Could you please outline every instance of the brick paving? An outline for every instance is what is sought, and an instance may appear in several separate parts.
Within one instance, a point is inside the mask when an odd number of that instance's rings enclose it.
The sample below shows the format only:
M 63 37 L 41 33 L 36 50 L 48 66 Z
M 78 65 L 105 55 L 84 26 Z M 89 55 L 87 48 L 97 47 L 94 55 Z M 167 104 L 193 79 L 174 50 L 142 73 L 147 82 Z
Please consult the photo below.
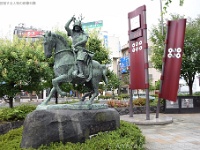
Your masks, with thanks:
M 168 117 L 172 117 L 173 121 L 172 123 L 155 125 L 151 124 L 152 125 L 138 125 L 146 139 L 145 149 L 148 150 L 200 150 L 200 114 L 160 114 L 159 118 Z M 136 113 L 131 119 L 128 115 L 129 119 L 124 119 L 124 116 L 121 116 L 120 120 L 124 120 L 129 122 L 133 122 L 134 118 L 138 118 L 137 117 Z M 140 118 L 142 115 L 144 119 L 146 118 L 145 114 L 143 115 L 140 114 Z M 151 118 L 155 116 L 155 114 L 151 114 L 150 116 Z

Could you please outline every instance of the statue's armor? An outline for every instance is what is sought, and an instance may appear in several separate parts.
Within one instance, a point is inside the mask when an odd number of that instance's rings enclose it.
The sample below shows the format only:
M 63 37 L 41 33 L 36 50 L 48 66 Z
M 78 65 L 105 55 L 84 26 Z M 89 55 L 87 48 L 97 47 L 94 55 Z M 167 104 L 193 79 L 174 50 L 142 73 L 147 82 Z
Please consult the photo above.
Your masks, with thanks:
M 87 42 L 83 43 L 80 45 L 75 47 L 76 50 L 75 50 L 77 53 L 77 60 L 85 61 L 84 60 L 86 59 L 87 55 L 86 51 L 85 53 L 84 50 L 85 45 L 86 47 L 86 43 Z M 84 33 L 78 33 L 74 32 L 72 37 L 73 39 L 73 45 L 74 45 L 80 41 L 82 41 L 84 36 L 88 36 Z

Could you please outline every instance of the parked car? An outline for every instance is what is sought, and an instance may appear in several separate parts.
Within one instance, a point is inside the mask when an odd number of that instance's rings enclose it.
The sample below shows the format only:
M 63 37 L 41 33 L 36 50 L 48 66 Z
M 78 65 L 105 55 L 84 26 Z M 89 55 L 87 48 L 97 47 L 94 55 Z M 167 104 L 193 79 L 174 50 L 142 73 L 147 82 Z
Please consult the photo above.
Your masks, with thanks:
M 142 98 L 146 98 L 146 94 L 140 94 L 142 93 L 138 94 L 133 94 L 133 100 L 139 98 L 139 97 Z M 153 96 L 149 95 L 149 100 L 154 100 L 156 98 Z

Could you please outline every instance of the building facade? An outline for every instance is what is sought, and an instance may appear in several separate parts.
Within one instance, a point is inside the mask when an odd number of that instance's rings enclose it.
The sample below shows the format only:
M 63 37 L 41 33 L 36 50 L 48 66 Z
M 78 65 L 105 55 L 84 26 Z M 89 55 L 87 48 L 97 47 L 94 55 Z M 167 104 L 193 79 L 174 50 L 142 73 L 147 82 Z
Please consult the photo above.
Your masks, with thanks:
M 18 37 L 19 38 L 28 40 L 29 39 L 30 41 L 30 38 L 33 42 L 41 38 L 43 38 L 43 35 L 45 31 L 44 30 L 35 28 L 31 26 L 29 27 L 27 27 L 23 24 L 25 23 L 20 23 L 20 25 L 19 23 L 17 27 L 16 25 L 13 33 L 13 35 Z

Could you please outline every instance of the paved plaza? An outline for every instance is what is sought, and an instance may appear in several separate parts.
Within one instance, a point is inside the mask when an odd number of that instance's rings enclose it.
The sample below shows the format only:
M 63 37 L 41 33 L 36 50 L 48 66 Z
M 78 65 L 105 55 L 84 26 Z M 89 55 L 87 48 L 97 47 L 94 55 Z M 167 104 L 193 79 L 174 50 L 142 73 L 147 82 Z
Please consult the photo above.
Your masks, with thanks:
M 154 126 L 154 124 L 148 125 L 149 124 L 143 125 L 138 125 L 146 139 L 146 143 L 145 146 L 146 150 L 200 150 L 200 114 L 161 114 L 160 113 L 159 118 L 169 118 L 171 117 L 173 121 L 172 123 L 166 122 L 166 124 L 157 124 L 156 121 Z M 142 123 L 146 119 L 146 115 L 144 114 L 135 114 L 134 113 L 133 118 L 125 115 L 126 116 L 121 116 L 120 119 L 123 120 L 130 122 L 134 122 L 134 118 L 138 120 L 138 118 L 143 118 Z M 154 120 L 155 114 L 151 114 L 150 117 L 151 120 Z

